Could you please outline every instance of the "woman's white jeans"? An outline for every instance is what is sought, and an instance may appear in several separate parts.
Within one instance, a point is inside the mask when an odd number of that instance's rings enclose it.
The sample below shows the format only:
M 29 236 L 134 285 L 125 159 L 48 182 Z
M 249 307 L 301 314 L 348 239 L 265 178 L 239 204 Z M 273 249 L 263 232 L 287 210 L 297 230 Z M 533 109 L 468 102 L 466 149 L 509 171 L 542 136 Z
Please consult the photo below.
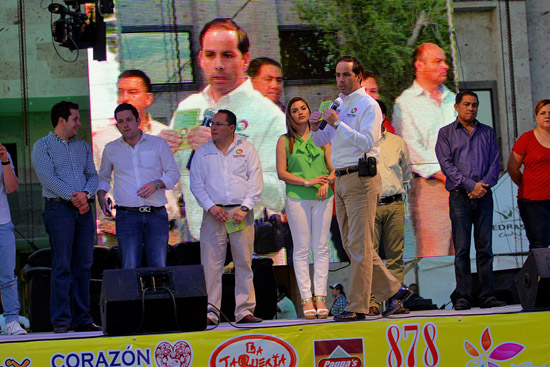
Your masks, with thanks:
M 334 197 L 321 201 L 315 200 L 305 200 L 286 197 L 285 202 L 286 213 L 293 240 L 293 258 L 295 274 L 302 299 L 312 297 L 311 284 L 309 270 L 309 250 L 311 245 L 313 251 L 314 267 L 314 294 L 318 296 L 326 296 L 329 265 L 329 258 L 328 243 L 330 231 L 330 225 L 332 217 Z

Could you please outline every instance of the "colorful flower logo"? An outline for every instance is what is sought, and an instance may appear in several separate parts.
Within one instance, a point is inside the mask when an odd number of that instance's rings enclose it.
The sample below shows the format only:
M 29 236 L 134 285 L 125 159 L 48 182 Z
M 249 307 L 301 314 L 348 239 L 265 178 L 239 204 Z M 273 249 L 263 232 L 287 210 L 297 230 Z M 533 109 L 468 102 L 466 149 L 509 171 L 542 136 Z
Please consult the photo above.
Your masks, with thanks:
M 357 113 L 357 108 L 353 108 L 351 111 L 351 112 L 353 115 L 356 111 Z
M 493 344 L 489 326 L 482 333 L 481 339 L 482 353 L 469 341 L 467 339 L 464 343 L 464 348 L 467 354 L 473 358 L 464 366 L 469 367 L 502 367 L 496 361 L 507 361 L 519 355 L 525 348 L 525 346 L 521 344 L 512 342 L 506 342 L 498 345 L 491 351 L 492 344 Z
M 249 125 L 248 121 L 244 120 L 242 120 L 237 124 L 236 131 L 238 131 L 239 132 L 247 129 Z
M 243 153 L 243 150 L 241 149 L 237 149 L 236 152 L 237 155 L 239 155 Z

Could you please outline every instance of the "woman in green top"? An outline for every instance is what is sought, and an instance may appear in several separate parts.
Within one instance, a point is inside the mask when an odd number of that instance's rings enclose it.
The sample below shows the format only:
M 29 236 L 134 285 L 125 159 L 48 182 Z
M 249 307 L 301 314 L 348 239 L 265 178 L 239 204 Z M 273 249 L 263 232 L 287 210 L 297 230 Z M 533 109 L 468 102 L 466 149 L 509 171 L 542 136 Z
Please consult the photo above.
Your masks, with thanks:
M 287 105 L 286 116 L 287 133 L 279 138 L 276 152 L 278 177 L 286 183 L 285 207 L 294 245 L 293 258 L 295 273 L 302 300 L 303 310 L 306 319 L 325 318 L 329 315 L 325 302 L 327 291 L 327 283 L 329 264 L 328 243 L 333 206 L 333 193 L 330 185 L 334 180 L 334 172 L 330 158 L 331 153 L 330 146 L 317 147 L 310 138 L 310 127 L 308 122 L 311 111 L 305 100 L 299 97 L 294 97 Z M 313 250 L 314 266 L 314 283 L 315 297 L 312 296 L 309 268 L 309 254 L 310 246 Z

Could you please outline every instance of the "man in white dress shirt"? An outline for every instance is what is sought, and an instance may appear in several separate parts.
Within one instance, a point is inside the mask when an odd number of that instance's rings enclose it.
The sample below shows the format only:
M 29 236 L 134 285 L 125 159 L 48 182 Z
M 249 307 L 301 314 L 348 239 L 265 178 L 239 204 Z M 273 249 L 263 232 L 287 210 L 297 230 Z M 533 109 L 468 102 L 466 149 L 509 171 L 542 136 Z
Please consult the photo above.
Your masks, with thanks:
M 250 79 L 245 76 L 250 61 L 249 40 L 246 32 L 233 21 L 226 18 L 218 18 L 207 23 L 203 28 L 200 35 L 201 49 L 198 56 L 200 66 L 205 80 L 208 84 L 201 92 L 191 95 L 180 102 L 171 122 L 172 131 L 165 131 L 160 135 L 165 138 L 176 153 L 176 159 L 183 177 L 181 184 L 185 205 L 186 216 L 192 237 L 198 238 L 202 214 L 202 210 L 192 198 L 189 181 L 186 177 L 189 173 L 189 158 L 196 149 L 210 138 L 210 129 L 203 126 L 196 126 L 188 130 L 180 128 L 184 122 L 194 118 L 194 113 L 201 122 L 207 111 L 226 109 L 232 111 L 237 117 L 237 126 L 236 131 L 239 136 L 257 147 L 263 170 L 264 191 L 257 211 L 260 215 L 264 207 L 270 210 L 279 212 L 284 208 L 285 186 L 278 178 L 275 165 L 275 150 L 278 137 L 286 132 L 285 115 L 273 102 L 254 89 Z
M 237 136 L 235 132 L 237 121 L 236 116 L 231 111 L 222 109 L 215 114 L 211 126 L 211 138 L 196 151 L 190 171 L 190 187 L 200 206 L 204 209 L 200 236 L 201 262 L 205 270 L 208 302 L 220 310 L 221 304 L 222 285 L 221 281 L 227 247 L 227 238 L 229 237 L 231 252 L 235 266 L 235 319 L 240 323 L 255 323 L 263 320 L 253 316 L 256 302 L 253 284 L 253 275 L 251 267 L 254 238 L 254 227 L 253 208 L 261 197 L 263 188 L 262 170 L 259 157 L 253 145 Z M 208 324 L 214 324 L 220 316 L 210 308 L 208 315 Z
M 374 225 L 377 206 L 382 190 L 381 176 L 376 172 L 376 162 L 373 169 L 364 172 L 359 170 L 358 160 L 368 155 L 370 163 L 378 157 L 382 118 L 382 113 L 376 101 L 366 93 L 365 89 L 361 87 L 362 67 L 358 60 L 348 55 L 338 59 L 335 74 L 342 102 L 337 110 L 327 109 L 323 113 L 317 112 L 312 113 L 309 120 L 312 132 L 310 136 L 317 146 L 323 146 L 332 141 L 332 154 L 331 159 L 336 173 L 335 190 L 335 198 L 337 217 L 344 247 L 350 259 L 350 271 L 349 302 L 345 310 L 333 318 L 337 321 L 350 321 L 363 320 L 368 313 L 371 293 L 379 300 L 388 300 L 383 316 L 392 315 L 412 293 L 407 287 L 403 286 L 390 273 L 374 249 Z M 327 125 L 324 129 L 320 128 L 321 116 Z
M 121 137 L 107 144 L 104 150 L 99 174 L 98 197 L 99 204 L 105 216 L 111 216 L 105 195 L 110 189 L 111 176 L 114 170 L 114 196 L 116 204 L 116 232 L 123 269 L 129 269 L 140 267 L 142 263 L 142 253 L 144 249 L 148 267 L 165 267 L 169 227 L 168 216 L 165 206 L 167 202 L 165 190 L 173 189 L 180 177 L 178 168 L 168 144 L 162 138 L 144 133 L 139 129 L 140 121 L 138 110 L 127 102 L 116 107 L 114 114 Z
M 456 114 L 454 107 L 455 95 L 443 85 L 447 77 L 448 68 L 444 51 L 435 44 L 427 43 L 417 46 L 414 55 L 415 79 L 412 85 L 396 98 L 394 106 L 393 123 L 397 135 L 401 136 L 409 148 L 412 172 L 417 176 L 411 181 L 409 204 L 416 237 L 417 257 L 452 255 L 451 234 L 451 225 L 448 206 L 449 195 L 445 187 L 445 177 L 441 171 L 435 152 L 435 146 L 439 129 L 455 120 Z

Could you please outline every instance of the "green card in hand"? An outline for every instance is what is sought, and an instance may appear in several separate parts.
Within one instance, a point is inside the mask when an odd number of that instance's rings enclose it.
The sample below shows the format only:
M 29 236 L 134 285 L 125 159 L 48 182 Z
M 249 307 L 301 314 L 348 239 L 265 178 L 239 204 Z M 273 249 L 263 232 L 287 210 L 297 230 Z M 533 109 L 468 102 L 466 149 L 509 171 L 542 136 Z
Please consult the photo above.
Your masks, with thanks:
M 233 218 L 225 223 L 226 227 L 228 233 L 233 233 L 244 229 L 245 227 L 244 219 L 243 221 L 242 221 L 238 224 L 237 225 L 235 224 Z

